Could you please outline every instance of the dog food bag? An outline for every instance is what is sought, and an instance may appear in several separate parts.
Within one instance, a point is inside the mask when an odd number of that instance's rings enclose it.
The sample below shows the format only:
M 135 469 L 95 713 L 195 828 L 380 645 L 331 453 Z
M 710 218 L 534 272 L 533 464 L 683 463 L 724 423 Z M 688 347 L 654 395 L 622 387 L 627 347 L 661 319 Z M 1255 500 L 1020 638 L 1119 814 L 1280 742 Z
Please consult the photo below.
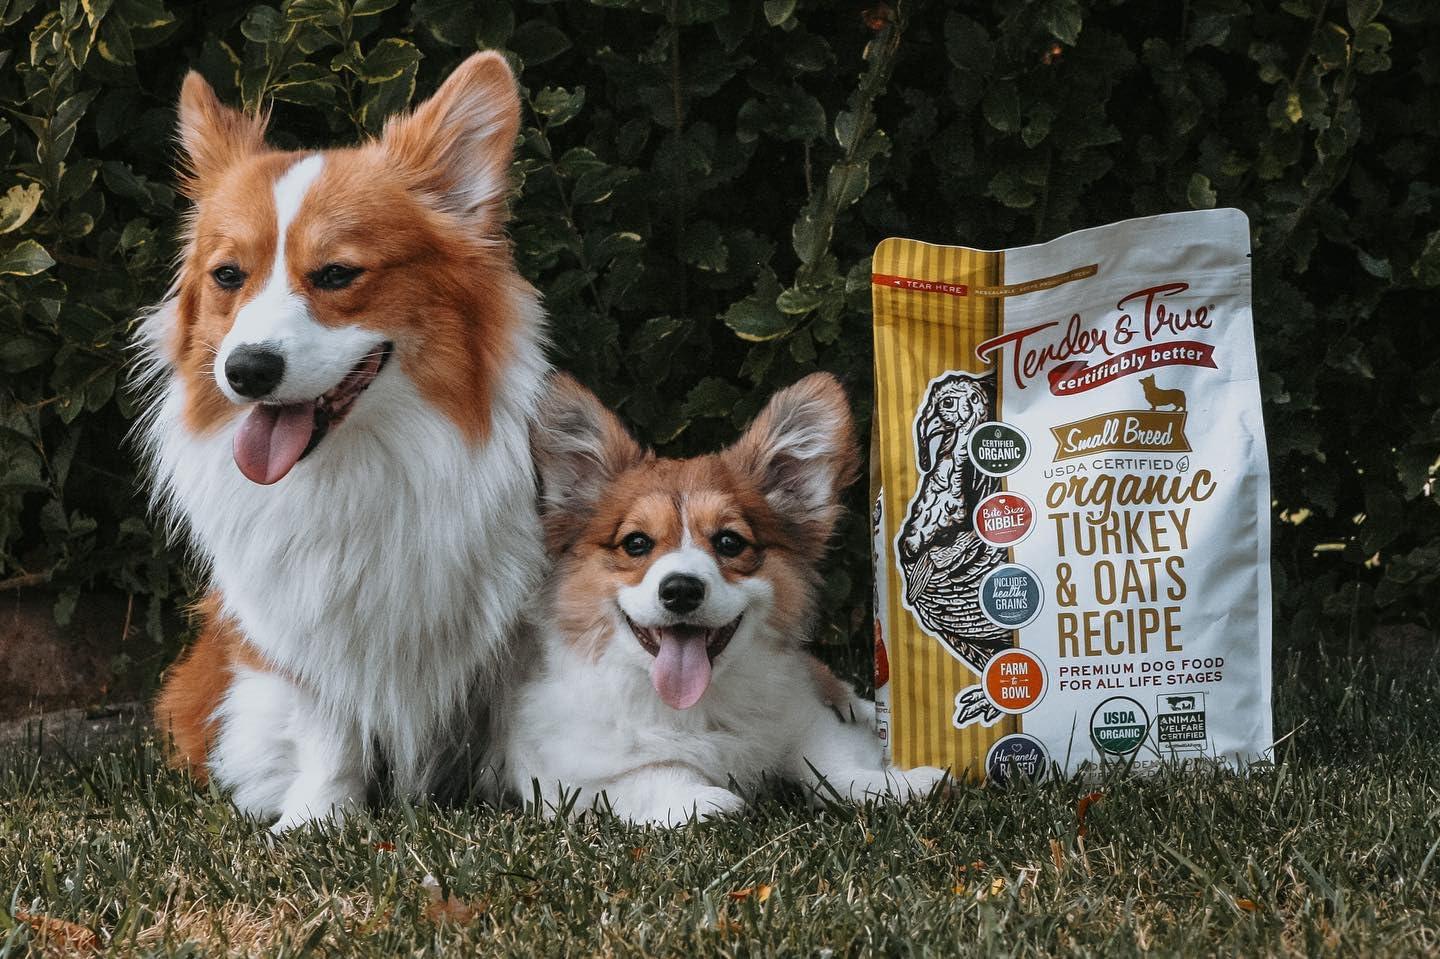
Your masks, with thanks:
M 872 466 L 877 700 L 887 755 L 900 768 L 936 764 L 973 779 L 1092 770 L 1113 762 L 1144 769 L 1175 760 L 1218 760 L 1237 766 L 1265 757 L 1272 743 L 1268 472 L 1252 326 L 1248 224 L 1243 212 L 1222 209 L 1136 219 L 1071 234 L 1048 243 L 997 252 L 887 238 L 873 259 L 875 389 Z

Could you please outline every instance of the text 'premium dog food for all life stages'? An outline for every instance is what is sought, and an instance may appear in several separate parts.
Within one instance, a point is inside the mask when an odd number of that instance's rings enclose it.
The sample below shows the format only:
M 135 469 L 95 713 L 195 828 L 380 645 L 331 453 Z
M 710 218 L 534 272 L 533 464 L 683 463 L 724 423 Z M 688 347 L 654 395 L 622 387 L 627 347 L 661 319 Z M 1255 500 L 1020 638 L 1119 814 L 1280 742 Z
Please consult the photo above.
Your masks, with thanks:
M 873 265 L 876 394 L 872 459 L 874 521 L 877 701 L 887 757 L 901 768 L 932 764 L 994 781 L 1116 762 L 1144 767 L 1163 761 L 1210 758 L 1242 764 L 1265 756 L 1272 742 L 1270 642 L 1269 483 L 1251 315 L 1248 222 L 1239 210 L 1213 210 L 1137 219 L 1068 235 L 1048 243 L 996 253 L 889 238 L 876 249 Z

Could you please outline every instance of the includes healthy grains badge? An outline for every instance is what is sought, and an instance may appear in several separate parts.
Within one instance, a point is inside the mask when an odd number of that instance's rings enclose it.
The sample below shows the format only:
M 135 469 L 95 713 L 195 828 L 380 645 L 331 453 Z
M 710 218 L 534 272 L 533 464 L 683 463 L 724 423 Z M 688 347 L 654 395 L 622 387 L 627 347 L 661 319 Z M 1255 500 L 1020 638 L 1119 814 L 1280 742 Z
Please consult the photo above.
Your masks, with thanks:
M 886 239 L 873 258 L 877 402 L 872 433 L 877 652 L 885 656 L 885 679 L 876 696 L 885 747 L 899 766 L 938 765 L 992 780 L 1052 762 L 1070 770 L 1115 761 L 1144 768 L 1169 760 L 1213 759 L 1239 765 L 1265 756 L 1272 742 L 1270 692 L 1269 482 L 1252 331 L 1248 222 L 1238 210 L 1213 210 L 1132 220 L 1001 253 Z

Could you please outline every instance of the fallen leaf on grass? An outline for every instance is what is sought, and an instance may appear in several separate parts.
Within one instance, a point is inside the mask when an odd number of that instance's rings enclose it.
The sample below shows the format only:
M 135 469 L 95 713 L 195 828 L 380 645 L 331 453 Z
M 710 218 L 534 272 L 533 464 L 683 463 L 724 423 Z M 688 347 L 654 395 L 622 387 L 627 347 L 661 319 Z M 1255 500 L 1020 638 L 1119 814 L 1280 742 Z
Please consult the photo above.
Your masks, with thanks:
M 1065 855 L 1063 847 L 1059 840 L 1052 837 L 1049 841 L 1050 846 L 1051 860 L 1057 872 L 1062 871 L 1065 863 Z
M 1097 791 L 1084 796 L 1077 802 L 1076 813 L 1078 823 L 1077 835 L 1082 838 L 1087 836 L 1088 830 L 1086 819 L 1088 812 L 1093 805 L 1103 799 L 1103 792 Z
M 97 936 L 92 930 L 70 921 L 48 916 L 34 914 L 18 909 L 14 913 L 15 919 L 28 925 L 35 931 L 38 942 L 42 945 L 55 945 L 78 951 L 95 952 L 98 945 Z
M 631 859 L 637 861 L 646 857 L 649 852 L 649 847 L 638 846 L 630 848 L 629 853 Z
M 743 901 L 752 897 L 762 904 L 770 898 L 772 891 L 772 887 L 766 883 L 753 887 L 747 887 L 731 891 L 726 893 L 727 897 L 733 901 Z
M 1254 912 L 1258 911 L 1259 907 L 1257 903 L 1251 899 L 1247 898 L 1235 898 L 1235 905 L 1240 909 L 1247 912 Z
M 427 874 L 422 881 L 422 885 L 430 899 L 423 912 L 426 919 L 435 922 L 449 921 L 459 924 L 465 924 L 487 911 L 489 904 L 487 900 L 471 901 L 464 900 L 452 895 L 443 895 L 440 885 L 433 875 Z
M 380 840 L 372 842 L 372 847 L 378 851 L 387 852 L 393 852 L 397 848 L 393 842 Z

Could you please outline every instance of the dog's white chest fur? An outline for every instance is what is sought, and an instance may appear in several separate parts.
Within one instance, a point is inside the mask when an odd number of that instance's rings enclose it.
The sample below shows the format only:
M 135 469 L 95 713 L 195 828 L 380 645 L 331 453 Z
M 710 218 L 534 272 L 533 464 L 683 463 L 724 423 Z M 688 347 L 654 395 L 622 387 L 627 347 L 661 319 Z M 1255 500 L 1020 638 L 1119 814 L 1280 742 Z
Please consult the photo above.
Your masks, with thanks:
M 651 687 L 650 679 L 612 644 L 596 661 L 567 645 L 560 636 L 546 636 L 544 665 L 519 694 L 507 759 L 511 787 L 528 798 L 531 779 L 548 789 L 559 783 L 601 790 L 635 769 L 658 764 L 675 764 L 696 770 L 711 786 L 726 787 L 732 779 L 746 792 L 759 787 L 766 776 L 782 776 L 795 743 L 816 719 L 812 711 L 811 680 L 802 656 L 785 651 L 719 663 L 715 680 L 700 703 L 684 711 L 665 705 Z M 634 642 L 633 638 L 617 638 L 615 643 Z
M 364 751 L 379 745 L 400 789 L 425 789 L 439 750 L 469 736 L 467 703 L 486 700 L 543 564 L 528 443 L 529 420 L 546 371 L 537 343 L 524 342 L 495 395 L 490 433 L 483 442 L 468 443 L 454 423 L 425 402 L 401 369 L 385 369 L 346 420 L 285 478 L 273 486 L 259 486 L 242 477 L 231 456 L 234 424 L 199 439 L 182 427 L 183 385 L 173 378 L 144 430 L 156 471 L 156 495 L 171 517 L 182 522 L 230 613 L 257 651 L 312 693 L 332 723 L 352 729 Z

